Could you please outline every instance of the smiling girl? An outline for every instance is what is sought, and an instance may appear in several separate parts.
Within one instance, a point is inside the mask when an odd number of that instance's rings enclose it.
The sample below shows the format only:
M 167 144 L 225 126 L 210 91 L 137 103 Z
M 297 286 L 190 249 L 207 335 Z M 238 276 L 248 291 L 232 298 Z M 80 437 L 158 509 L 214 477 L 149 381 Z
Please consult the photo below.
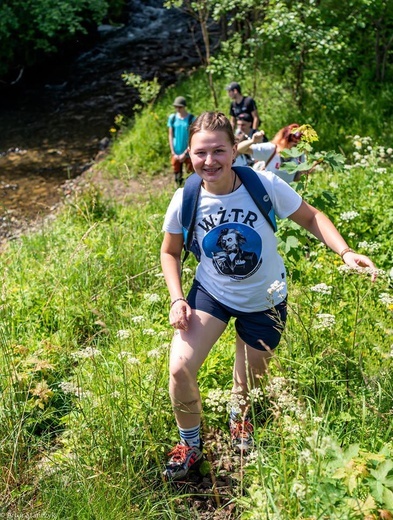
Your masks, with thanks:
M 285 326 L 287 311 L 286 274 L 283 260 L 277 250 L 277 241 L 273 231 L 232 167 L 237 151 L 234 134 L 229 120 L 222 113 L 204 112 L 190 126 L 189 153 L 195 171 L 202 179 L 194 232 L 202 255 L 187 299 L 183 291 L 181 277 L 181 256 L 183 248 L 182 221 L 182 205 L 183 187 L 176 191 L 166 213 L 163 228 L 165 233 L 161 249 L 161 264 L 171 299 L 169 321 L 175 330 L 171 348 L 169 392 L 181 440 L 170 453 L 163 475 L 170 480 L 184 479 L 190 469 L 198 466 L 202 459 L 202 440 L 200 434 L 200 425 L 202 406 L 197 381 L 198 372 L 213 346 L 222 334 L 231 318 L 235 318 L 236 342 L 232 392 L 246 402 L 249 391 L 259 384 L 260 378 L 266 371 Z M 306 229 L 340 256 L 348 266 L 376 268 L 370 259 L 351 250 L 330 220 L 322 213 L 308 204 L 285 182 L 271 172 L 257 172 L 272 202 L 276 215 L 280 218 L 289 218 Z M 246 452 L 253 447 L 253 427 L 247 414 L 248 406 L 244 405 L 239 414 L 237 408 L 231 411 L 229 424 L 232 444 L 237 451 Z M 280 291 L 271 291 L 273 284 L 280 285 Z

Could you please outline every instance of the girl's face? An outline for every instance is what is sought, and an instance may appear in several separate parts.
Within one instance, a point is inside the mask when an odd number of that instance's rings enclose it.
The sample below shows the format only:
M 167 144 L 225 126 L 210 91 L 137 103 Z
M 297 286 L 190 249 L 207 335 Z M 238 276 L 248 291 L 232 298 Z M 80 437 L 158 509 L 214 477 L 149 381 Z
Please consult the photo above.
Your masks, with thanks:
M 192 136 L 189 151 L 190 156 L 195 172 L 207 183 L 213 183 L 228 182 L 228 178 L 232 178 L 231 171 L 232 165 L 236 155 L 237 145 L 232 145 L 229 138 L 225 131 L 199 131 Z

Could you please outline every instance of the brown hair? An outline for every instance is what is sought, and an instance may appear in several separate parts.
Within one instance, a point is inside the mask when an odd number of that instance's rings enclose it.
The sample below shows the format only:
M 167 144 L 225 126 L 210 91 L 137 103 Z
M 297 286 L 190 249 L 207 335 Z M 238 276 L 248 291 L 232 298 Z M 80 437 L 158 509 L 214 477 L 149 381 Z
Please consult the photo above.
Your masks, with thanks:
M 293 131 L 295 128 L 299 128 L 300 124 L 294 123 L 284 127 L 279 130 L 272 140 L 272 142 L 279 146 L 282 150 L 283 149 L 287 148 L 289 143 L 294 141 L 293 136 Z
M 230 122 L 226 116 L 221 112 L 206 111 L 199 115 L 194 122 L 190 125 L 189 132 L 189 139 L 188 144 L 191 145 L 191 142 L 193 135 L 201 131 L 221 131 L 226 133 L 230 142 L 233 147 L 236 141 L 234 133 Z

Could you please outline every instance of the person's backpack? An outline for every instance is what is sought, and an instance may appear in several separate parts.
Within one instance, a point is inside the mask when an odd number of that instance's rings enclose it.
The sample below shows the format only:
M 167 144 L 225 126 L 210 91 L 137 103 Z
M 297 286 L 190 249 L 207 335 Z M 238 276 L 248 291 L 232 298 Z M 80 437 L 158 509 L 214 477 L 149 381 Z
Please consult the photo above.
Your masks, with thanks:
M 199 262 L 201 254 L 197 241 L 194 237 L 194 231 L 198 202 L 202 180 L 200 176 L 194 173 L 186 179 L 183 192 L 182 211 L 182 221 L 184 248 L 185 252 L 183 258 L 182 265 L 188 257 L 190 251 L 193 253 Z M 241 166 L 232 168 L 238 176 L 247 190 L 260 211 L 275 233 L 277 228 L 274 209 L 270 198 L 261 180 L 257 174 L 252 168 L 245 166 Z
M 175 137 L 175 128 L 174 124 L 176 116 L 176 113 L 172 113 L 169 120 L 170 127 L 171 126 L 173 133 L 173 137 Z M 194 118 L 194 115 L 190 113 L 189 113 L 187 117 L 187 126 L 189 127 L 191 124 Z

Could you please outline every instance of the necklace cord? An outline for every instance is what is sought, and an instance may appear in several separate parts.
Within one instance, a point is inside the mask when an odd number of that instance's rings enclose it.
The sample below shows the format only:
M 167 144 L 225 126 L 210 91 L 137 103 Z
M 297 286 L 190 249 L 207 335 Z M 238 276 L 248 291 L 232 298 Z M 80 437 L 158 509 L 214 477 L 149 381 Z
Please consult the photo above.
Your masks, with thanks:
M 231 192 L 229 193 L 233 193 L 234 192 L 237 179 L 237 175 L 235 171 L 234 174 L 234 180 Z

